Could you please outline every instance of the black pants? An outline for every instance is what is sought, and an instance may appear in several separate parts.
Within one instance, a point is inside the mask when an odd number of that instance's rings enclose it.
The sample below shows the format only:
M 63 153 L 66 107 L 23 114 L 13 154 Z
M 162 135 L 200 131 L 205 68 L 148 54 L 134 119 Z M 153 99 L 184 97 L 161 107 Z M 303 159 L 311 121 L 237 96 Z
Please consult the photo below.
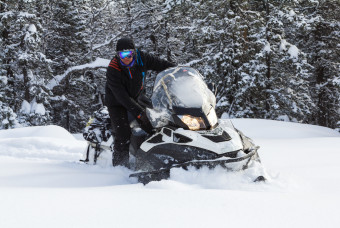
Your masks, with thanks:
M 108 107 L 108 109 L 112 125 L 113 131 L 114 133 L 115 131 L 114 148 L 114 155 L 113 159 L 114 165 L 125 165 L 124 162 L 128 161 L 129 157 L 129 146 L 130 142 L 131 130 L 129 123 L 128 113 L 126 109 L 122 106 L 110 106 L 112 107 Z

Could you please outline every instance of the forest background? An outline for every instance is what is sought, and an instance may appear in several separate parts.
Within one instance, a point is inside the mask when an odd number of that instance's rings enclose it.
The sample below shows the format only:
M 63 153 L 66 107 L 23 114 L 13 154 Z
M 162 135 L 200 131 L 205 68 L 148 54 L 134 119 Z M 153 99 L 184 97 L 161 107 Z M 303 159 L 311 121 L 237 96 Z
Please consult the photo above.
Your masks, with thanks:
M 115 45 L 117 40 L 124 36 L 131 36 L 140 50 L 146 51 L 178 64 L 190 66 L 199 70 L 207 82 L 213 82 L 218 86 L 217 101 L 217 115 L 226 115 L 232 118 L 256 118 L 289 121 L 319 125 L 340 130 L 340 0 L 175 0 L 75 0 L 71 1 L 33 0 L 0 0 L 0 129 L 53 124 L 61 126 L 73 133 L 81 132 L 92 113 L 103 106 L 106 67 L 105 63 L 115 55 Z M 150 94 L 156 72 L 152 72 L 148 74 L 147 91 Z

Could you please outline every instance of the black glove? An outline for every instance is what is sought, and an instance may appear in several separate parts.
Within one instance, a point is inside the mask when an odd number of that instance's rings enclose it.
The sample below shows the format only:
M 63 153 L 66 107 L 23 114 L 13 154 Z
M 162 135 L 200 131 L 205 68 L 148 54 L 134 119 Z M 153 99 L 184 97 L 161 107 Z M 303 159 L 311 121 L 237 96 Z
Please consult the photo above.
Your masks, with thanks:
M 146 133 L 151 134 L 152 134 L 153 127 L 147 116 L 146 112 L 144 110 L 137 118 L 137 120 L 139 123 L 141 127 Z

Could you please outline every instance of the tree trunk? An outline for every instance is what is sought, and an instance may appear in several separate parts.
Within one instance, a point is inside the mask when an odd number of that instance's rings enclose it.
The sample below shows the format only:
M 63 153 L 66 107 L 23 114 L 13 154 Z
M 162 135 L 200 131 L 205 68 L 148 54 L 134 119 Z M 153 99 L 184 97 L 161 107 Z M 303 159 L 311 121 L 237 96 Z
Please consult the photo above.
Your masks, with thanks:
M 265 108 L 267 113 L 270 112 L 270 104 L 269 102 L 270 98 L 270 94 L 269 92 L 271 88 L 270 82 L 271 78 L 271 54 L 272 53 L 268 52 L 266 54 L 266 63 L 267 67 L 266 78 L 266 90 L 265 94 L 266 94 Z M 270 44 L 270 40 L 269 33 L 270 31 L 268 23 L 269 21 L 269 16 L 270 12 L 269 9 L 269 5 L 268 1 L 265 1 L 266 15 L 266 23 L 267 21 L 266 30 L 266 39 L 269 44 Z
M 30 80 L 28 76 L 27 68 L 24 64 L 23 70 L 24 82 L 24 88 L 25 90 L 24 95 L 24 99 L 29 102 L 30 102 L 30 98 L 29 87 L 30 89 L 29 82 Z

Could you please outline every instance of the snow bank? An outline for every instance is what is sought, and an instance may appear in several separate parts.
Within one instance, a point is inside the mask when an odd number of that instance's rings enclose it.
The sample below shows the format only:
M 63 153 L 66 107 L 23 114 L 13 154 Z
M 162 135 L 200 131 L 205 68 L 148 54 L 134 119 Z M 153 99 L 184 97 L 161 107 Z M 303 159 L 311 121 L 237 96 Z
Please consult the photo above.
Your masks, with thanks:
M 13 138 L 32 137 L 48 137 L 57 139 L 57 138 L 61 139 L 72 140 L 76 139 L 67 130 L 61 127 L 55 125 L 51 125 L 49 126 L 42 126 L 28 127 L 20 128 L 5 130 L 0 130 L 0 140 L 7 138 Z
M 330 137 L 340 137 L 340 133 L 332 129 L 320 126 L 304 124 L 289 122 L 277 121 L 273 120 L 253 119 L 232 119 L 233 124 L 246 135 L 252 138 L 280 139 L 295 138 L 307 138 Z
M 43 126 L 19 128 L 0 131 L 0 156 L 4 155 L 24 159 L 28 158 L 33 159 L 43 159 L 65 161 L 77 161 L 82 158 L 82 153 L 86 148 L 86 142 L 77 140 L 66 130 L 58 126 L 52 125 L 50 126 Z
M 256 165 L 245 171 L 234 173 L 226 173 L 221 168 L 196 170 L 190 167 L 188 171 L 181 169 L 172 169 L 170 180 L 152 182 L 145 186 L 128 177 L 131 171 L 121 167 L 103 167 L 86 165 L 78 161 L 86 146 L 86 142 L 77 140 L 63 128 L 52 126 L 24 128 L 0 131 L 0 213 L 4 219 L 0 219 L 0 227 L 34 227 L 38 228 L 49 227 L 140 227 L 218 227 L 222 226 L 241 227 L 283 228 L 288 227 L 340 227 L 340 218 L 337 214 L 340 201 L 340 168 L 338 162 L 340 158 L 340 134 L 331 129 L 317 126 L 287 122 L 253 119 L 233 119 L 233 124 L 247 135 L 253 137 L 260 147 L 259 154 L 270 179 L 265 183 L 252 183 L 256 169 Z
M 0 157 L 0 187 L 31 188 L 40 188 L 44 189 L 49 188 L 49 189 L 56 188 L 76 188 L 99 187 L 112 186 L 113 182 L 115 186 L 122 185 L 127 185 L 133 183 L 133 180 L 129 180 L 128 173 L 132 173 L 128 169 L 121 167 L 114 167 L 104 168 L 96 166 L 90 166 L 83 163 L 72 162 L 72 160 L 66 161 L 46 159 L 30 159 L 28 160 L 23 158 L 19 159 L 16 157 Z M 58 155 L 63 157 L 63 152 Z M 74 157 L 73 161 L 77 161 Z

